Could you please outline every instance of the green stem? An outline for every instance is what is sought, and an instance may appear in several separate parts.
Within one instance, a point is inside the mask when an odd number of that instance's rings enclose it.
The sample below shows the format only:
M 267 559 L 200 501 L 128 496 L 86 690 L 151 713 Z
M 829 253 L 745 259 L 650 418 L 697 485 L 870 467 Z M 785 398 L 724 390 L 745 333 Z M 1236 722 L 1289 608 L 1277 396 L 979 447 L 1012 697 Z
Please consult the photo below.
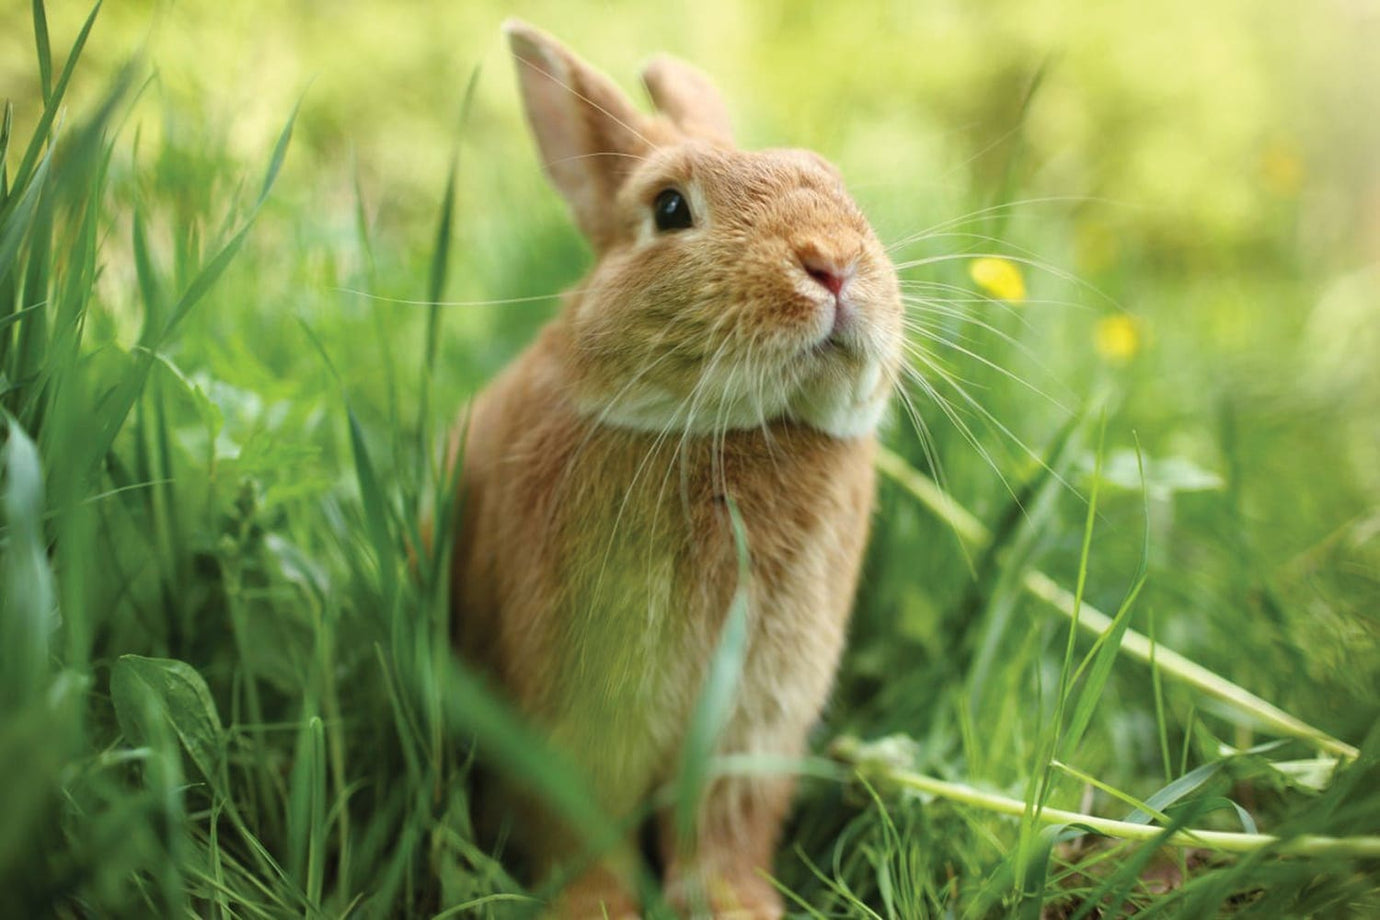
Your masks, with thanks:
M 1205 694 L 1221 701 L 1281 735 L 1303 739 L 1343 759 L 1355 760 L 1359 755 L 1358 749 L 1296 718 L 1263 699 L 1128 627 L 1121 640 L 1121 650 L 1140 661 L 1150 663 L 1153 654 L 1154 664 L 1161 672 L 1170 674 Z M 943 520 L 970 549 L 984 546 L 990 539 L 989 531 L 976 518 L 933 482 L 894 453 L 884 448 L 878 454 L 876 467 Z M 1075 623 L 1079 628 L 1100 636 L 1112 626 L 1112 619 L 1085 600 L 1079 605 L 1072 594 L 1042 572 L 1030 569 L 1022 578 L 1023 588 Z
M 1164 827 L 1113 820 L 1066 810 L 1046 807 L 1037 813 L 1037 820 L 1045 824 L 1065 824 L 1085 826 L 1102 835 L 1126 840 L 1147 841 L 1157 840 L 1170 846 L 1193 847 L 1231 853 L 1250 853 L 1269 848 L 1282 855 L 1380 858 L 1380 836 L 1331 837 L 1318 835 L 1302 835 L 1286 839 L 1268 834 L 1214 831 L 1191 829 L 1175 831 L 1164 837 Z M 901 769 L 869 756 L 867 746 L 853 738 L 839 738 L 830 749 L 834 755 L 861 768 L 868 778 L 996 813 L 1019 818 L 1027 813 L 1026 801 L 979 790 L 965 784 L 950 782 Z

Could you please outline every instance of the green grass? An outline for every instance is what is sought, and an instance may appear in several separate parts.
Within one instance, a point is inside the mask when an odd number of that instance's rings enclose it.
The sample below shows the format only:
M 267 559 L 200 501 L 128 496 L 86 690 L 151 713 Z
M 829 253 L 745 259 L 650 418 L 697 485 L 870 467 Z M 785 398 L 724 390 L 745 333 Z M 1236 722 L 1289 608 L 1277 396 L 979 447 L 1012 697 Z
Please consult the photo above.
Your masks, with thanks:
M 714 729 L 735 687 L 740 642 L 727 632 L 670 800 L 685 803 L 715 769 L 798 769 L 807 777 L 776 870 L 792 912 L 807 917 L 1373 916 L 1379 913 L 1380 483 L 1375 474 L 1377 281 L 1365 237 L 1327 198 L 1363 159 L 1341 141 L 1309 160 L 1319 196 L 1282 185 L 1241 206 L 1237 136 L 1207 130 L 1198 146 L 1219 167 L 1189 194 L 1146 205 L 1143 150 L 1165 154 L 1161 136 L 1118 119 L 1164 87 L 1116 80 L 1076 31 L 1066 60 L 1038 52 L 1036 19 L 998 34 L 986 20 L 964 20 L 947 49 L 956 77 L 928 125 L 857 106 L 887 90 L 835 74 L 815 110 L 789 89 L 820 46 L 860 28 L 818 5 L 780 22 L 799 34 L 762 48 L 764 94 L 778 81 L 782 112 L 759 121 L 838 157 L 905 271 L 923 379 L 887 430 L 878 512 L 845 665 L 810 761 L 794 765 L 712 762 Z M 249 144 L 177 83 L 180 44 L 160 72 L 113 49 L 143 21 L 127 9 L 49 24 L 42 2 L 0 16 L 28 59 L 0 139 L 0 916 L 524 916 L 545 893 L 523 890 L 499 853 L 476 845 L 467 784 L 477 757 L 533 783 L 600 848 L 618 837 L 543 743 L 451 657 L 446 596 L 454 488 L 443 467 L 444 434 L 465 401 L 537 328 L 586 259 L 538 176 L 511 103 L 484 92 L 508 79 L 506 66 L 459 64 L 421 136 L 362 134 L 354 155 L 343 155 L 339 74 L 325 73 Z M 1106 84 L 1086 107 L 1106 130 L 1074 173 L 1046 139 L 1072 89 L 1089 78 Z M 1017 306 L 992 299 L 968 274 L 975 258 L 996 253 L 1020 268 L 1029 296 Z M 1249 39 L 1222 29 L 1223 43 L 1179 62 L 1189 73 L 1220 57 L 1267 87 Z M 1184 123 L 1232 109 L 1215 79 L 1178 98 Z M 1140 349 L 1121 359 L 1093 343 L 1126 310 Z M 828 147 L 840 110 L 872 130 L 871 141 Z M 1008 50 L 1013 70 L 953 50 L 991 40 Z M 1189 185 L 1203 164 L 1173 147 L 1170 172 Z M 393 174 L 380 150 L 428 148 Z M 932 80 L 937 64 L 909 61 L 895 79 Z M 378 118 L 407 104 L 388 97 L 362 106 Z

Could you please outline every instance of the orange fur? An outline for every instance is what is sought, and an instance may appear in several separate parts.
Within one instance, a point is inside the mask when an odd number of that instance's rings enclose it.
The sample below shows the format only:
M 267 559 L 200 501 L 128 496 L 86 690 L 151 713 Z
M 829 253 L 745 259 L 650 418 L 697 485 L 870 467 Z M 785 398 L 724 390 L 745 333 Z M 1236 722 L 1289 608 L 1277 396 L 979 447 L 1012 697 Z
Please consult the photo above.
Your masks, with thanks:
M 873 432 L 898 369 L 901 307 L 894 270 L 831 166 L 806 151 L 743 152 L 730 147 L 726 110 L 702 74 L 671 58 L 656 58 L 645 76 L 664 117 L 641 115 L 612 84 L 552 39 L 522 23 L 509 24 L 525 105 L 550 175 L 596 252 L 598 262 L 554 322 L 475 402 L 468 422 L 462 478 L 465 502 L 454 565 L 458 643 L 587 775 L 600 806 L 625 819 L 674 774 L 686 725 L 739 578 L 726 500 L 740 509 L 751 557 L 750 636 L 741 688 L 722 746 L 725 752 L 799 755 L 828 694 L 843 642 L 873 500 Z M 705 797 L 696 845 L 682 852 L 664 825 L 668 890 L 682 905 L 707 904 L 716 916 L 780 917 L 782 902 L 765 879 L 792 791 L 789 778 L 719 778 Z M 588 916 L 600 902 L 625 915 L 637 908 L 618 871 L 605 862 L 577 881 L 555 908 L 560 917 Z M 519 838 L 544 873 L 575 854 L 569 833 L 507 789 L 524 822 Z M 684 192 L 696 220 L 690 229 L 659 233 L 652 222 L 651 203 L 668 186 Z M 806 267 L 823 265 L 844 283 L 837 302 Z

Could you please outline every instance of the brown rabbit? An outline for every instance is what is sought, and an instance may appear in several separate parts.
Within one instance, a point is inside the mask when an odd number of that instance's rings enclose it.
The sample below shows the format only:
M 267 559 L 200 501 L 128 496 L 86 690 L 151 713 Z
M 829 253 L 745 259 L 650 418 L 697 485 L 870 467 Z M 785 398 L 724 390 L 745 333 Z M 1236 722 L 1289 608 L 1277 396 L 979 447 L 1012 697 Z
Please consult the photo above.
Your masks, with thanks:
M 675 774 L 688 721 L 740 577 L 728 505 L 739 508 L 751 561 L 746 662 L 722 753 L 800 755 L 829 691 L 842 646 L 873 502 L 874 433 L 899 369 L 902 330 L 898 280 L 885 253 L 832 166 L 813 153 L 794 150 L 743 152 L 733 147 L 725 106 L 705 75 L 679 60 L 658 56 L 642 74 L 660 116 L 643 115 L 614 84 L 548 35 L 511 20 L 504 27 L 514 53 L 526 112 L 548 173 L 596 254 L 596 264 L 537 340 L 478 397 L 469 415 L 463 458 L 464 513 L 454 563 L 458 643 L 581 770 L 607 814 L 626 820 Z M 708 788 L 693 845 L 680 846 L 669 815 L 659 819 L 668 897 L 683 908 L 706 907 L 717 917 L 779 918 L 783 903 L 767 877 L 794 783 L 786 775 L 720 777 Z M 569 885 L 552 910 L 559 917 L 635 917 L 640 909 L 616 858 L 606 858 Z M 581 854 L 559 822 L 515 798 L 521 843 L 543 873 Z

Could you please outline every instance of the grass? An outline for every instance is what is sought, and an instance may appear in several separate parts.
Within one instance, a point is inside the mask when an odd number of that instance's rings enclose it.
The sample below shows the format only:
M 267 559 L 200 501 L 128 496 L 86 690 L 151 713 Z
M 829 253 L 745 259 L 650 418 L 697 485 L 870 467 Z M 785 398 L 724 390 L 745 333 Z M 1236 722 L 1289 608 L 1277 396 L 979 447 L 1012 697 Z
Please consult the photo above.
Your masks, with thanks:
M 374 162 L 343 172 L 293 167 L 305 131 L 309 158 L 324 116 L 309 91 L 246 161 L 142 65 L 100 52 L 106 9 L 58 29 L 37 1 L 22 24 L 32 39 L 29 92 L 6 109 L 0 152 L 0 821 L 0 912 L 7 916 L 504 916 L 529 914 L 545 892 L 525 890 L 470 826 L 468 779 L 478 758 L 530 781 L 603 848 L 618 836 L 539 738 L 452 659 L 446 597 L 453 488 L 442 463 L 444 433 L 464 401 L 539 325 L 551 302 L 445 307 L 549 294 L 578 276 L 583 258 L 560 214 L 532 192 L 510 214 L 467 176 L 516 167 L 494 137 L 477 70 L 449 102 L 460 110 L 430 195 L 392 210 L 372 197 Z M 1002 73 L 970 88 L 1006 139 L 961 141 L 959 205 L 931 191 L 874 197 L 911 296 L 917 384 L 887 432 L 879 506 L 848 653 L 812 759 L 795 765 L 713 761 L 711 739 L 734 688 L 741 643 L 727 632 L 670 800 L 685 803 L 715 769 L 797 769 L 807 777 L 776 871 L 793 913 L 807 917 L 1372 916 L 1380 911 L 1376 507 L 1373 443 L 1375 342 L 1346 310 L 1372 296 L 1359 244 L 1337 263 L 1310 255 L 1292 234 L 1305 218 L 1280 202 L 1247 231 L 1214 229 L 1193 210 L 1150 211 L 1055 199 L 1029 164 L 1042 154 L 1020 134 L 1044 93 L 1060 93 L 1059 62 L 1038 66 L 1014 98 Z M 1232 335 L 1248 336 L 1255 351 L 1229 350 Z M 788 69 L 789 46 L 762 51 Z

